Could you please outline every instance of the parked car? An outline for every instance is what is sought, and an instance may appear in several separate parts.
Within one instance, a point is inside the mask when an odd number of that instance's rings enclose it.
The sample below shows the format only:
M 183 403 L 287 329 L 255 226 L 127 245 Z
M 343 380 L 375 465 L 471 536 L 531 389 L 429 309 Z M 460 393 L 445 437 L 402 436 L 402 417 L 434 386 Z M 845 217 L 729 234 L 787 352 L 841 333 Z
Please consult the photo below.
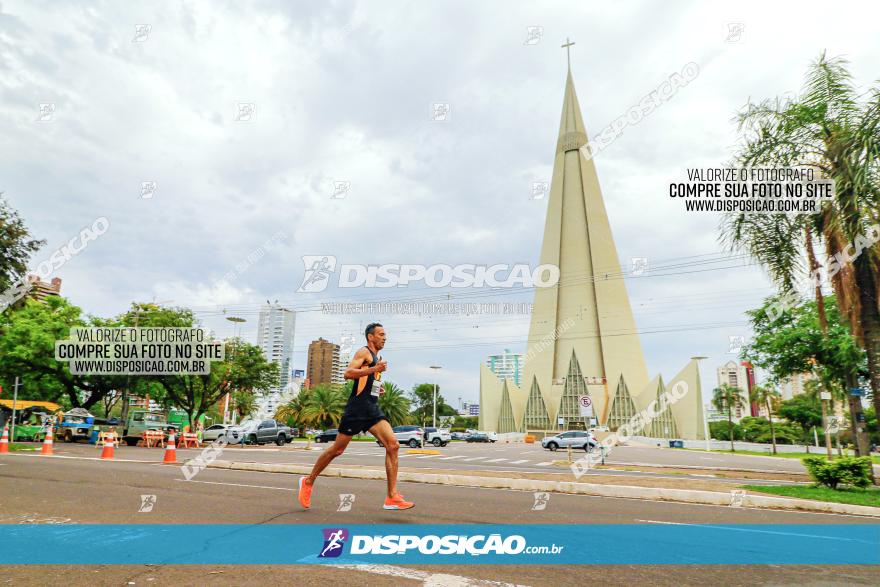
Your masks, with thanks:
M 407 445 L 412 448 L 416 448 L 422 446 L 425 433 L 423 429 L 420 427 L 412 425 L 402 425 L 393 428 L 393 431 L 398 441 L 401 445 Z M 377 444 L 382 445 L 381 441 L 377 440 Z
M 452 432 L 451 435 L 451 439 L 454 440 L 466 440 L 470 434 L 466 432 Z
M 216 424 L 204 430 L 202 437 L 202 441 L 206 443 L 215 441 L 223 438 L 229 444 L 237 444 L 241 443 L 244 437 L 244 433 L 240 426 L 229 424 Z
M 474 442 L 483 442 L 487 443 L 492 442 L 487 434 L 482 432 L 477 432 L 469 434 L 465 441 L 469 443 Z
M 571 447 L 585 450 L 587 452 L 591 452 L 599 444 L 596 439 L 589 431 L 575 430 L 564 432 L 554 436 L 546 437 L 541 440 L 542 447 L 551 451 L 555 451 L 561 448 Z
M 448 429 L 443 428 L 425 427 L 424 430 L 424 438 L 426 443 L 432 444 L 436 447 L 446 446 L 452 439 L 452 437 Z
M 317 434 L 314 439 L 317 443 L 327 442 L 331 442 L 335 441 L 338 433 L 338 429 L 329 429 L 324 431 Z
M 268 442 L 275 442 L 279 447 L 291 441 L 293 437 L 291 429 L 287 426 L 274 420 L 262 420 L 255 429 L 247 434 L 248 443 L 262 445 Z

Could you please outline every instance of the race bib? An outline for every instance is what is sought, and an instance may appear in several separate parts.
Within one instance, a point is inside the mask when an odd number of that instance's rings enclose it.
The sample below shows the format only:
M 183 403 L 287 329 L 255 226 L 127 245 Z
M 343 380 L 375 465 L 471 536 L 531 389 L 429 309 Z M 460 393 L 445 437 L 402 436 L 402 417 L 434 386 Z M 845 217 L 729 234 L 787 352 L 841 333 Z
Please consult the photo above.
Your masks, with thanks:
M 382 381 L 378 380 L 374 380 L 372 384 L 371 395 L 375 397 L 379 397 L 384 391 L 383 389 L 383 385 Z

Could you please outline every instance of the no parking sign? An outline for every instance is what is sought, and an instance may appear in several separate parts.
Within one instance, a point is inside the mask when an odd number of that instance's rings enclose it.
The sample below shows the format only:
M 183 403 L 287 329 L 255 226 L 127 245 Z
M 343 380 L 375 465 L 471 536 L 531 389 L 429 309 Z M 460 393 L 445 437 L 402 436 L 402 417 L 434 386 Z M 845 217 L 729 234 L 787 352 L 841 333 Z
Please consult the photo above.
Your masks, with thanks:
M 592 401 L 591 397 L 587 395 L 583 395 L 578 397 L 578 402 L 580 410 L 580 416 L 587 418 L 592 418 L 593 414 L 593 410 Z

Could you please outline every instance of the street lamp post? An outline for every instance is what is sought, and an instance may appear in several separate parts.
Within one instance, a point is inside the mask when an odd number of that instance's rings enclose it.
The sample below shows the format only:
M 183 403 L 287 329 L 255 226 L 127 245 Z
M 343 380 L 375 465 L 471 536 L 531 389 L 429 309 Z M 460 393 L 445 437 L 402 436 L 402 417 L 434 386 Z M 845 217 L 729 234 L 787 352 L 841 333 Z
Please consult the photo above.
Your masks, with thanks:
M 233 360 L 234 360 L 237 348 L 237 342 L 240 335 L 240 325 L 247 320 L 243 318 L 234 316 L 229 316 L 225 318 L 234 324 L 234 328 L 233 333 L 234 337 L 233 348 Z M 231 391 L 227 391 L 224 407 L 224 425 L 226 422 Z M 232 414 L 233 424 L 235 419 Z
M 711 444 L 708 423 L 708 417 L 706 411 L 706 407 L 705 398 L 702 393 L 702 385 L 700 385 L 701 392 L 701 396 L 700 400 L 702 404 L 703 410 L 704 437 L 706 442 L 706 450 L 711 452 Z M 697 374 L 698 382 L 699 380 L 699 361 L 708 358 L 703 356 L 695 356 L 690 358 L 693 360 L 698 361 Z
M 434 381 L 433 404 L 433 421 L 432 426 L 436 428 L 437 424 L 436 423 L 436 411 L 437 387 L 436 374 L 435 372 Z M 443 367 L 437 366 L 430 366 L 430 368 L 436 371 Z

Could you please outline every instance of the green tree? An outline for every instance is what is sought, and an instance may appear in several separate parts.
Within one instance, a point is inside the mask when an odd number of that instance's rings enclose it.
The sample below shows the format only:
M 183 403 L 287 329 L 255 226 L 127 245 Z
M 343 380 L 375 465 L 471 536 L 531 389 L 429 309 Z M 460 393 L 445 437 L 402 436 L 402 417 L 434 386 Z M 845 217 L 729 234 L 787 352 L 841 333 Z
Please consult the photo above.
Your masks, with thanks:
M 28 261 L 33 253 L 37 251 L 45 244 L 44 240 L 33 239 L 28 229 L 16 210 L 10 207 L 0 192 L 0 293 L 4 292 L 14 282 L 26 277 Z
M 822 421 L 820 400 L 812 393 L 806 393 L 795 396 L 789 400 L 781 401 L 778 413 L 779 416 L 789 421 L 799 424 L 802 430 L 802 441 L 809 445 L 810 433 L 813 427 L 821 426 Z
M 238 341 L 225 341 L 225 360 L 211 362 L 211 372 L 206 375 L 164 375 L 155 377 L 151 395 L 166 406 L 176 406 L 186 411 L 191 427 L 207 409 L 229 393 L 236 393 L 241 397 L 254 394 L 255 390 L 269 388 L 278 382 L 278 365 L 265 359 L 262 350 L 258 346 Z
M 809 67 L 802 94 L 792 99 L 750 103 L 738 117 L 743 140 L 735 158 L 744 166 L 810 167 L 821 177 L 835 181 L 834 200 L 823 203 L 819 214 L 789 215 L 736 214 L 727 216 L 722 223 L 722 237 L 733 249 L 746 252 L 761 263 L 784 292 L 791 291 L 798 276 L 820 270 L 812 244 L 816 239 L 830 258 L 842 254 L 849 258 L 828 271 L 831 283 L 850 331 L 867 352 L 869 377 L 875 409 L 880 408 L 880 307 L 878 303 L 878 285 L 880 281 L 880 245 L 870 243 L 866 237 L 877 229 L 880 198 L 880 88 L 874 87 L 861 94 L 854 86 L 845 59 L 827 58 L 824 53 Z M 814 285 L 811 290 L 821 308 L 823 302 L 820 285 Z M 857 375 L 849 374 L 849 386 L 856 385 Z
M 739 388 L 733 387 L 726 383 L 713 390 L 713 396 L 712 403 L 716 409 L 727 414 L 730 435 L 731 451 L 735 453 L 734 438 L 733 411 L 740 410 L 745 408 L 742 392 Z
M 773 455 L 777 453 L 776 442 L 776 437 L 774 428 L 773 417 L 774 408 L 780 396 L 777 391 L 768 386 L 754 385 L 750 392 L 750 401 L 755 402 L 762 406 L 767 410 L 768 416 L 768 420 L 771 438 Z
M 379 405 L 382 410 L 388 419 L 391 426 L 396 426 L 407 423 L 409 418 L 410 402 L 402 389 L 391 381 L 384 381 L 384 393 L 378 399 Z
M 303 387 L 297 396 L 293 398 L 287 403 L 279 407 L 273 417 L 277 420 L 285 422 L 289 426 L 303 429 L 308 425 L 303 417 L 303 413 L 309 394 L 309 390 Z
M 324 428 L 337 427 L 342 417 L 347 400 L 346 387 L 342 385 L 332 384 L 322 384 L 311 388 L 301 412 L 301 417 L 306 425 Z
M 16 376 L 21 376 L 22 388 L 19 397 L 23 399 L 58 402 L 71 407 L 91 408 L 111 393 L 125 386 L 125 376 L 75 375 L 70 373 L 68 363 L 55 360 L 55 341 L 69 338 L 71 327 L 106 326 L 115 322 L 94 317 L 84 318 L 80 309 L 59 296 L 50 296 L 42 303 L 28 298 L 18 309 L 11 309 L 0 314 L 0 381 L 9 390 Z
M 423 383 L 415 385 L 410 393 L 411 403 L 413 410 L 412 414 L 413 420 L 423 426 L 429 425 L 433 420 L 434 407 L 434 392 L 435 388 L 433 383 Z M 440 392 L 439 384 L 436 389 L 437 397 L 437 416 L 454 416 L 458 412 L 446 403 Z

